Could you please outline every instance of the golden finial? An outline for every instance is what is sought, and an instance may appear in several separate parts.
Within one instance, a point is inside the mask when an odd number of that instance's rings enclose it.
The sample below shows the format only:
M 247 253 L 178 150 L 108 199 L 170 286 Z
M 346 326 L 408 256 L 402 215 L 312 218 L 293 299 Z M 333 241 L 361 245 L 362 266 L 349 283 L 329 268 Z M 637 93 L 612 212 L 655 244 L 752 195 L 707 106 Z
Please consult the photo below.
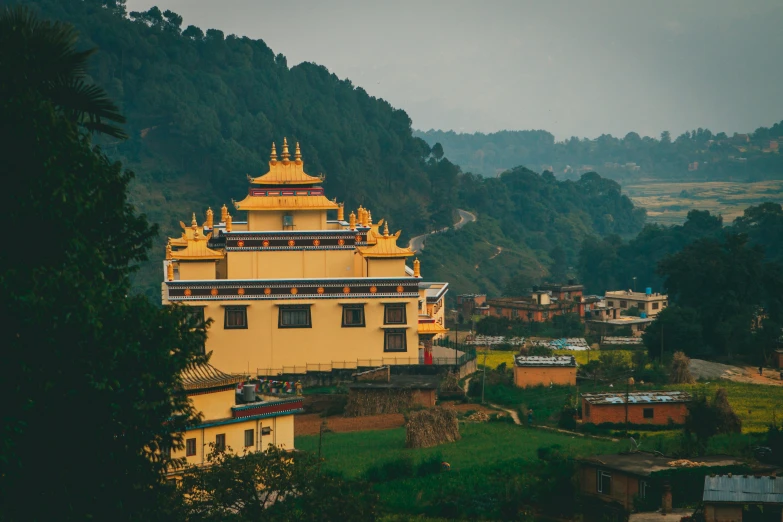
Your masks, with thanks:
M 198 225 L 197 222 L 195 214 L 195 211 L 192 215 L 192 220 L 191 225 L 194 230 L 196 229 Z
M 205 223 L 207 228 L 212 229 L 214 224 L 213 221 L 214 217 L 213 212 L 209 206 L 206 212 L 206 223 Z
M 354 212 L 351 212 L 349 219 L 350 229 L 352 230 L 356 230 L 356 216 Z
M 226 222 L 228 214 L 228 210 L 226 205 L 224 204 L 221 209 L 221 222 L 224 223 Z
M 388 221 L 385 221 L 384 224 L 384 237 L 389 237 L 389 234 Z
M 282 156 L 283 163 L 287 165 L 290 160 L 290 157 L 287 142 L 287 138 L 284 137 L 284 141 L 283 145 Z
M 414 277 L 421 277 L 420 270 L 420 261 L 416 257 L 413 263 L 413 273 Z
M 171 241 L 169 238 L 166 248 L 166 255 L 165 259 L 169 260 L 172 259 L 172 252 Z
M 371 214 L 371 211 L 368 210 L 368 225 L 371 226 L 372 226 L 373 222 Z
M 278 158 L 277 157 L 276 146 L 274 142 L 273 141 L 272 145 L 270 157 L 270 164 L 272 165 L 276 164 Z
M 301 165 L 302 164 L 302 160 L 299 143 L 297 141 L 295 148 L 295 161 L 297 165 Z
M 174 280 L 174 267 L 173 262 L 169 262 L 167 265 L 167 279 L 170 281 Z
M 231 232 L 232 230 L 232 218 L 230 214 L 227 214 L 225 224 L 226 222 L 226 230 L 227 232 Z
M 344 203 L 340 203 L 338 204 L 337 215 L 337 220 L 340 221 L 344 221 Z

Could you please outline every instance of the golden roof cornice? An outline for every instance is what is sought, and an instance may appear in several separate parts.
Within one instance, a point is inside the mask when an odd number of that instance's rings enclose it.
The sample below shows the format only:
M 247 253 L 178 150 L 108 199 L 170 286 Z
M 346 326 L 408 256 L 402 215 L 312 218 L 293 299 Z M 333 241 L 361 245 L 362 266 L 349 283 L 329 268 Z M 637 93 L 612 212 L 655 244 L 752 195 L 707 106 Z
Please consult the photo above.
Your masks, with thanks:
M 370 258 L 397 258 L 414 256 L 414 252 L 409 248 L 403 248 L 398 246 L 396 242 L 402 231 L 398 231 L 392 235 L 389 234 L 388 221 L 384 221 L 384 231 L 383 235 L 376 235 L 376 240 L 375 244 L 365 247 L 359 247 L 358 250 L 362 256 Z
M 269 171 L 264 175 L 250 179 L 250 184 L 261 185 L 303 185 L 318 184 L 324 180 L 320 177 L 310 176 L 304 172 L 302 157 L 298 141 L 296 144 L 295 157 L 291 162 L 288 150 L 287 138 L 284 138 L 282 160 L 278 160 L 275 145 L 273 142 L 269 164 Z
M 185 246 L 182 249 L 170 252 L 167 246 L 167 259 L 174 259 L 180 261 L 190 261 L 213 260 L 223 259 L 225 256 L 225 252 L 211 249 L 207 245 L 209 240 L 212 236 L 211 232 L 205 235 L 200 232 L 195 217 L 194 212 L 192 224 L 189 228 L 182 221 L 180 224 L 183 229 L 182 237 L 178 239 L 169 238 L 169 245 L 174 246 Z
M 258 210 L 333 210 L 340 208 L 337 203 L 322 195 L 316 196 L 248 196 L 241 201 L 233 203 L 237 210 L 247 211 Z

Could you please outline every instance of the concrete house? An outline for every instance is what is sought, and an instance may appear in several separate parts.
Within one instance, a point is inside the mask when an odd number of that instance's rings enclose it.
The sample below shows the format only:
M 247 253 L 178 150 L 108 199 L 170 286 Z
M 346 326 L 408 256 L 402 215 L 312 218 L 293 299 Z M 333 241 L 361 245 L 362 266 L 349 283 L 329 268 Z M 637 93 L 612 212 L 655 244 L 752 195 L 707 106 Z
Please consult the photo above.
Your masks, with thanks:
M 574 356 L 516 356 L 514 360 L 514 382 L 515 386 L 524 388 L 542 385 L 547 386 L 551 384 L 576 386 L 576 376 L 577 364 Z

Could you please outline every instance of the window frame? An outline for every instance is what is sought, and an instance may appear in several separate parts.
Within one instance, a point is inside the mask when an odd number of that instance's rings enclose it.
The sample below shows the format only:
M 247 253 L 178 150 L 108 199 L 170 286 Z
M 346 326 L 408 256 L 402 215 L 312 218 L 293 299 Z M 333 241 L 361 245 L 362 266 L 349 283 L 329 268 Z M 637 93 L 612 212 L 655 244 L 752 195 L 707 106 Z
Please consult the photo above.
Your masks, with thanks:
M 233 306 L 224 306 L 224 329 L 248 329 L 247 306 L 231 305 Z M 229 314 L 236 312 L 241 312 L 242 316 L 244 320 L 242 325 L 229 325 Z
M 185 445 L 186 453 L 186 457 L 195 456 L 197 453 L 196 438 L 188 438 Z
M 244 430 L 244 447 L 246 448 L 255 446 L 255 430 L 253 428 Z
M 226 436 L 225 432 L 220 434 L 216 434 L 215 439 L 215 450 L 218 451 L 226 451 L 227 448 L 226 443 Z
M 342 320 L 341 325 L 343 328 L 347 328 L 366 327 L 366 323 L 365 304 L 344 304 L 342 312 Z M 346 311 L 354 311 L 356 310 L 360 311 L 361 315 L 360 323 L 352 324 L 347 323 L 346 318 Z
M 407 324 L 407 303 L 385 303 L 384 306 L 384 325 L 403 325 Z M 389 322 L 389 310 L 395 310 L 399 308 L 402 312 L 402 318 L 401 322 Z
M 660 306 L 658 302 L 653 302 L 652 305 L 652 310 L 658 310 Z
M 305 305 L 280 305 L 278 308 L 278 329 L 303 328 L 312 328 L 312 322 L 311 305 L 307 304 Z M 285 312 L 300 312 L 305 310 L 306 314 L 306 324 L 284 324 L 283 319 Z
M 612 485 L 612 476 L 610 472 L 598 469 L 596 472 L 596 492 L 606 495 L 611 495 Z M 608 480 L 607 489 L 609 491 L 604 491 L 602 479 L 605 478 Z
M 270 426 L 262 426 L 261 429 L 261 436 L 267 435 L 271 435 L 272 430 Z
M 621 300 L 619 303 L 619 307 L 622 309 L 627 309 L 628 307 L 628 301 L 624 300 Z
M 643 408 L 643 418 L 646 419 L 654 419 L 654 409 L 655 408 L 652 407 L 648 408 Z
M 405 329 L 384 329 L 384 353 L 407 353 L 407 333 Z M 389 348 L 389 344 L 390 336 L 395 336 L 400 334 L 402 337 L 402 350 L 392 349 Z
M 643 480 L 639 480 L 638 485 L 639 483 L 639 488 L 638 497 L 641 499 L 646 499 L 650 493 L 651 485 L 647 481 Z

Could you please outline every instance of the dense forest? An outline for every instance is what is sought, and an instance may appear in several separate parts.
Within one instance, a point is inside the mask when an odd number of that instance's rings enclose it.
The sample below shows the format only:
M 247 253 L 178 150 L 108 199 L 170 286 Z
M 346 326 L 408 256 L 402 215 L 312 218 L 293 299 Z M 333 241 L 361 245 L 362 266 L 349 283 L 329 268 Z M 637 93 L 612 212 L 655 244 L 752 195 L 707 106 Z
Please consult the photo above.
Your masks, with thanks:
M 464 170 L 488 176 L 494 176 L 512 167 L 523 165 L 533 170 L 551 170 L 559 177 L 575 179 L 582 173 L 597 170 L 607 177 L 622 181 L 644 178 L 674 179 L 682 181 L 716 180 L 755 181 L 767 179 L 779 179 L 783 174 L 783 157 L 778 152 L 778 147 L 783 148 L 783 121 L 768 128 L 762 127 L 751 133 L 728 135 L 724 132 L 715 133 L 703 128 L 688 131 L 673 139 L 668 131 L 661 134 L 660 140 L 631 132 L 620 138 L 606 134 L 594 139 L 572 137 L 562 142 L 556 142 L 552 134 L 544 130 L 504 131 L 487 134 L 480 133 L 470 134 L 439 130 L 415 131 L 414 135 L 423 138 L 430 144 L 439 143 L 444 147 L 450 160 L 462 166 Z

